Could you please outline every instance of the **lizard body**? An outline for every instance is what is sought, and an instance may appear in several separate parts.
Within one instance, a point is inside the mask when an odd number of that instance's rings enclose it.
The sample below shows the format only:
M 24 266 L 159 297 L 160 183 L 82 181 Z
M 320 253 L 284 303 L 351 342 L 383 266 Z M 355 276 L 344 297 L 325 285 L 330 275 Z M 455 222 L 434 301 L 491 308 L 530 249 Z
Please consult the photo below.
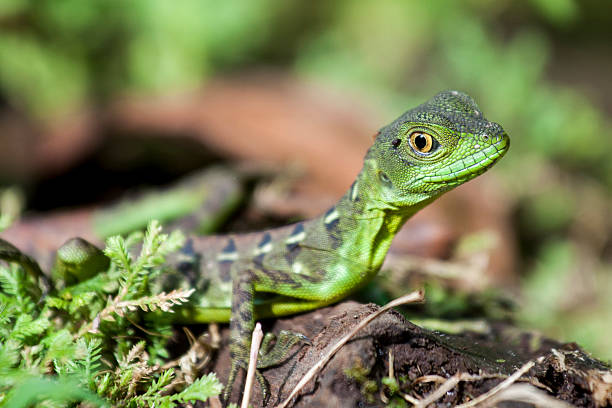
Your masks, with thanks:
M 429 101 L 409 111 L 379 131 L 372 146 L 366 154 L 363 167 L 356 180 L 336 205 L 317 218 L 262 232 L 214 237 L 195 237 L 190 239 L 179 255 L 177 274 L 163 277 L 163 286 L 175 288 L 181 286 L 198 289 L 190 306 L 179 311 L 183 320 L 193 322 L 230 321 L 232 366 L 225 394 L 227 398 L 238 369 L 247 367 L 251 334 L 256 319 L 291 314 L 313 309 L 338 301 L 369 281 L 379 270 L 394 236 L 408 218 L 445 192 L 483 173 L 505 154 L 509 146 L 509 137 L 498 124 L 486 120 L 472 99 L 463 93 L 448 91 L 440 93 Z

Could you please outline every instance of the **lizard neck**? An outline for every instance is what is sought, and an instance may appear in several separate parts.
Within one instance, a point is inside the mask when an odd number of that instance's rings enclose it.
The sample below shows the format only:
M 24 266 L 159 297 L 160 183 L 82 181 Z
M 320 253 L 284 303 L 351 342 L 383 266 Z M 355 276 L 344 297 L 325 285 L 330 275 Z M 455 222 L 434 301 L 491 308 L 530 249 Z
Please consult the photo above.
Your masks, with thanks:
M 428 204 L 432 199 L 417 201 L 412 205 L 399 208 L 389 204 L 377 198 L 382 196 L 379 192 L 377 182 L 373 184 L 371 174 L 365 166 L 355 181 L 345 195 L 340 199 L 338 203 L 322 216 L 322 224 L 328 226 L 332 223 L 338 223 L 335 232 L 338 236 L 339 246 L 335 249 L 341 257 L 357 262 L 362 265 L 372 273 L 378 272 L 384 260 L 393 238 L 406 221 L 419 210 Z

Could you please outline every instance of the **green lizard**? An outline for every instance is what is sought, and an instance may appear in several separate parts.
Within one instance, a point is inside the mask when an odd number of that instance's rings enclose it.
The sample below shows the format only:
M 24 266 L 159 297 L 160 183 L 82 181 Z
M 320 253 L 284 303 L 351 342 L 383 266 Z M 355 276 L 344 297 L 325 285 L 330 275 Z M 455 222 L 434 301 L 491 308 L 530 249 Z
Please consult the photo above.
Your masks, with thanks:
M 181 284 L 198 289 L 194 307 L 182 310 L 184 320 L 194 322 L 230 322 L 230 345 L 232 364 L 224 397 L 229 397 L 237 372 L 248 365 L 251 334 L 256 319 L 297 313 L 321 307 L 338 301 L 368 282 L 380 269 L 393 237 L 407 219 L 445 192 L 483 173 L 509 149 L 509 138 L 500 126 L 485 119 L 475 103 L 468 95 L 454 91 L 441 92 L 424 104 L 410 110 L 379 131 L 373 145 L 366 154 L 363 168 L 348 191 L 339 202 L 318 218 L 267 231 L 238 235 L 191 239 L 183 251 L 188 260 L 180 267 L 184 273 L 176 280 L 166 276 L 172 287 Z M 259 364 L 260 369 L 273 363 L 264 357 Z
M 408 111 L 378 132 L 373 145 L 366 154 L 362 170 L 346 194 L 331 208 L 320 217 L 276 229 L 245 234 L 210 237 L 191 237 L 173 261 L 175 268 L 156 283 L 165 289 L 197 288 L 189 304 L 177 311 L 180 320 L 187 322 L 230 322 L 230 350 L 232 362 L 223 398 L 227 401 L 238 372 L 248 365 L 251 335 L 256 319 L 286 315 L 310 310 L 331 304 L 345 297 L 372 279 L 379 270 L 394 236 L 407 219 L 445 192 L 483 173 L 502 157 L 509 148 L 509 138 L 500 125 L 486 120 L 475 103 L 468 95 L 455 91 L 444 91 L 425 103 Z M 290 348 L 299 340 L 300 336 L 283 333 L 274 349 L 262 356 L 258 362 L 259 369 L 278 363 Z M 258 370 L 257 374 L 265 399 L 268 394 L 265 380 Z M 77 263 L 85 258 L 78 248 L 74 251 L 69 249 L 59 253 L 77 254 Z

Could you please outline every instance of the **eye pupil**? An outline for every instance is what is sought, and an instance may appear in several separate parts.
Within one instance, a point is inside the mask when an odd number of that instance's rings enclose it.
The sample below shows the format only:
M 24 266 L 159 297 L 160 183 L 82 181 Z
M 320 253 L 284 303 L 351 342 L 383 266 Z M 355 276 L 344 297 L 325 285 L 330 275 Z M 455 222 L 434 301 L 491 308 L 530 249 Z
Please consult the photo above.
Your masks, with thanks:
M 423 150 L 426 146 L 427 144 L 427 140 L 425 136 L 421 134 L 420 134 L 416 136 L 414 140 L 415 145 L 419 150 Z

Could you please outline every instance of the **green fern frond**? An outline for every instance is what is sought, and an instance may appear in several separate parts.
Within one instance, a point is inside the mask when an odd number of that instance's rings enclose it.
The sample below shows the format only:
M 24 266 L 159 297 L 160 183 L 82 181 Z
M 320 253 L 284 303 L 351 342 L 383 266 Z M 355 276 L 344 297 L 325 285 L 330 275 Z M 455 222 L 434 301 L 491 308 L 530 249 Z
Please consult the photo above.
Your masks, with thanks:
M 63 299 L 58 297 L 51 296 L 47 297 L 46 302 L 45 302 L 47 307 L 53 308 L 61 310 L 68 310 L 70 306 L 71 302 L 68 300 Z
M 12 368 L 17 365 L 20 359 L 20 351 L 24 344 L 14 339 L 10 339 L 5 342 L 0 343 L 0 379 Z
M 195 290 L 194 288 L 187 290 L 181 289 L 172 291 L 168 293 L 163 292 L 153 296 L 143 297 L 139 299 L 127 301 L 117 302 L 115 305 L 115 312 L 121 316 L 122 316 L 127 312 L 131 312 L 135 311 L 139 308 L 145 312 L 161 310 L 165 312 L 172 312 L 171 308 L 175 305 L 179 305 L 188 301 L 188 299 Z
M 158 265 L 164 260 L 158 250 L 162 242 L 167 239 L 167 235 L 161 233 L 162 228 L 158 221 L 151 221 L 148 226 L 144 236 L 142 247 L 140 254 L 136 261 L 136 268 L 141 269 L 150 268 Z
M 7 401 L 14 406 L 34 405 L 43 407 L 68 406 L 77 401 L 95 401 L 89 397 L 106 398 L 109 405 L 127 407 L 174 407 L 187 401 L 203 400 L 220 392 L 222 385 L 208 377 L 202 378 L 176 395 L 174 369 L 161 371 L 160 367 L 169 354 L 167 344 L 172 332 L 171 319 L 164 317 L 174 306 L 187 302 L 193 290 L 177 290 L 166 293 L 153 293 L 148 283 L 150 278 L 162 272 L 166 256 L 181 247 L 185 239 L 181 233 L 163 234 L 158 222 L 152 222 L 145 234 L 135 233 L 125 239 L 118 237 L 109 238 L 104 252 L 112 261 L 108 270 L 46 297 L 41 305 L 33 290 L 34 281 L 18 265 L 0 266 L 0 407 Z M 137 321 L 148 329 L 145 334 L 132 323 Z M 29 400 L 25 397 L 27 388 L 36 390 Z M 141 245 L 138 256 L 129 255 L 137 245 Z M 64 384 L 73 384 L 70 388 L 80 390 L 70 394 Z M 85 389 L 93 390 L 96 394 L 78 394 Z M 51 380 L 46 376 L 50 371 L 55 375 Z M 40 388 L 30 388 L 37 380 Z M 15 367 L 29 367 L 27 372 Z M 103 371 L 103 362 L 110 370 Z M 148 336 L 151 332 L 163 335 Z
M 120 236 L 112 236 L 106 240 L 106 247 L 104 250 L 104 254 L 111 259 L 114 264 L 129 274 L 131 273 L 131 260 L 126 244 L 125 240 Z
M 223 387 L 214 373 L 209 373 L 209 374 L 201 377 L 195 381 L 181 392 L 172 397 L 173 399 L 182 403 L 185 403 L 197 401 L 205 401 L 212 396 L 220 395 Z
M 155 392 L 159 391 L 166 386 L 170 384 L 170 383 L 174 377 L 174 369 L 170 368 L 171 369 L 165 370 L 160 374 L 160 375 L 158 379 L 153 381 L 151 386 L 148 391 L 151 390 L 151 392 Z
M 80 309 L 84 308 L 88 308 L 92 303 L 94 299 L 98 296 L 95 292 L 85 292 L 75 296 L 70 303 L 68 310 L 72 314 L 76 313 Z
M 34 320 L 31 315 L 25 314 L 21 314 L 16 320 L 11 333 L 11 338 L 19 340 L 24 341 L 33 336 L 39 335 L 43 333 L 50 325 L 49 320 L 45 317 L 40 317 Z
M 47 347 L 43 362 L 43 364 L 56 360 L 63 363 L 70 360 L 75 354 L 76 349 L 72 334 L 66 329 L 62 329 L 41 340 L 41 343 Z
M 135 398 L 135 401 L 138 406 L 146 406 L 142 404 L 148 403 L 157 406 L 161 405 L 161 399 L 167 399 L 167 396 L 162 396 L 161 392 L 163 391 L 163 388 L 170 384 L 170 383 L 174 377 L 174 369 L 169 369 L 162 372 L 159 376 L 157 380 L 153 380 L 151 384 L 145 393 Z
M 77 295 L 89 292 L 93 292 L 101 295 L 105 295 L 116 292 L 119 286 L 118 279 L 120 276 L 120 271 L 116 271 L 112 272 L 106 272 L 100 273 L 92 277 L 91 278 L 68 287 L 62 290 L 59 294 L 60 297 L 67 299 Z
M 21 286 L 20 279 L 21 277 L 19 273 L 15 274 L 11 272 L 8 268 L 4 267 L 0 267 L 0 286 L 7 295 L 16 296 L 20 293 L 22 284 Z
M 81 337 L 77 342 L 78 347 L 81 343 L 85 343 L 86 351 L 85 357 L 83 358 L 82 362 L 85 373 L 89 381 L 90 387 L 94 387 L 93 375 L 98 372 L 101 366 L 100 361 L 102 354 L 102 340 L 95 338 L 88 341 Z
M 17 307 L 21 313 L 32 314 L 36 307 L 35 301 L 33 300 L 31 295 L 28 289 L 33 289 L 33 283 L 28 281 L 28 275 L 26 274 L 21 266 L 12 263 L 8 268 L 0 266 L 0 286 L 5 294 L 13 298 Z
M 106 372 L 99 380 L 97 384 L 97 389 L 98 395 L 103 396 L 109 394 L 110 387 L 112 386 L 112 376 L 110 372 Z M 96 389 L 95 385 L 94 387 L 90 388 Z
M 16 318 L 18 311 L 15 302 L 14 298 L 5 295 L 0 292 L 0 337 L 2 334 L 2 329 L 8 328 L 9 324 L 11 320 Z
M 133 399 L 138 407 L 147 407 L 151 406 L 172 408 L 177 406 L 177 402 L 183 404 L 198 401 L 204 402 L 209 398 L 220 394 L 223 387 L 213 372 L 198 379 L 179 393 L 172 395 L 162 395 L 163 388 L 170 384 L 174 376 L 174 371 L 171 369 L 162 372 L 157 380 L 152 382 L 152 384 L 145 393 Z
M 179 231 L 174 231 L 169 235 L 161 233 L 162 229 L 158 221 L 152 221 L 149 225 L 145 234 L 141 252 L 136 262 L 137 267 L 141 268 L 152 268 L 160 265 L 164 262 L 165 258 L 168 254 L 177 250 L 184 244 L 185 238 L 183 234 Z
M 130 298 L 141 296 L 148 284 L 150 277 L 156 275 L 155 269 L 162 265 L 165 259 L 168 254 L 177 250 L 183 245 L 185 238 L 181 232 L 175 231 L 169 235 L 161 233 L 162 229 L 159 223 L 155 220 L 150 223 L 144 236 L 140 253 L 133 266 L 133 270 L 138 271 L 133 277 L 132 284 L 134 286 L 130 288 L 131 295 Z

